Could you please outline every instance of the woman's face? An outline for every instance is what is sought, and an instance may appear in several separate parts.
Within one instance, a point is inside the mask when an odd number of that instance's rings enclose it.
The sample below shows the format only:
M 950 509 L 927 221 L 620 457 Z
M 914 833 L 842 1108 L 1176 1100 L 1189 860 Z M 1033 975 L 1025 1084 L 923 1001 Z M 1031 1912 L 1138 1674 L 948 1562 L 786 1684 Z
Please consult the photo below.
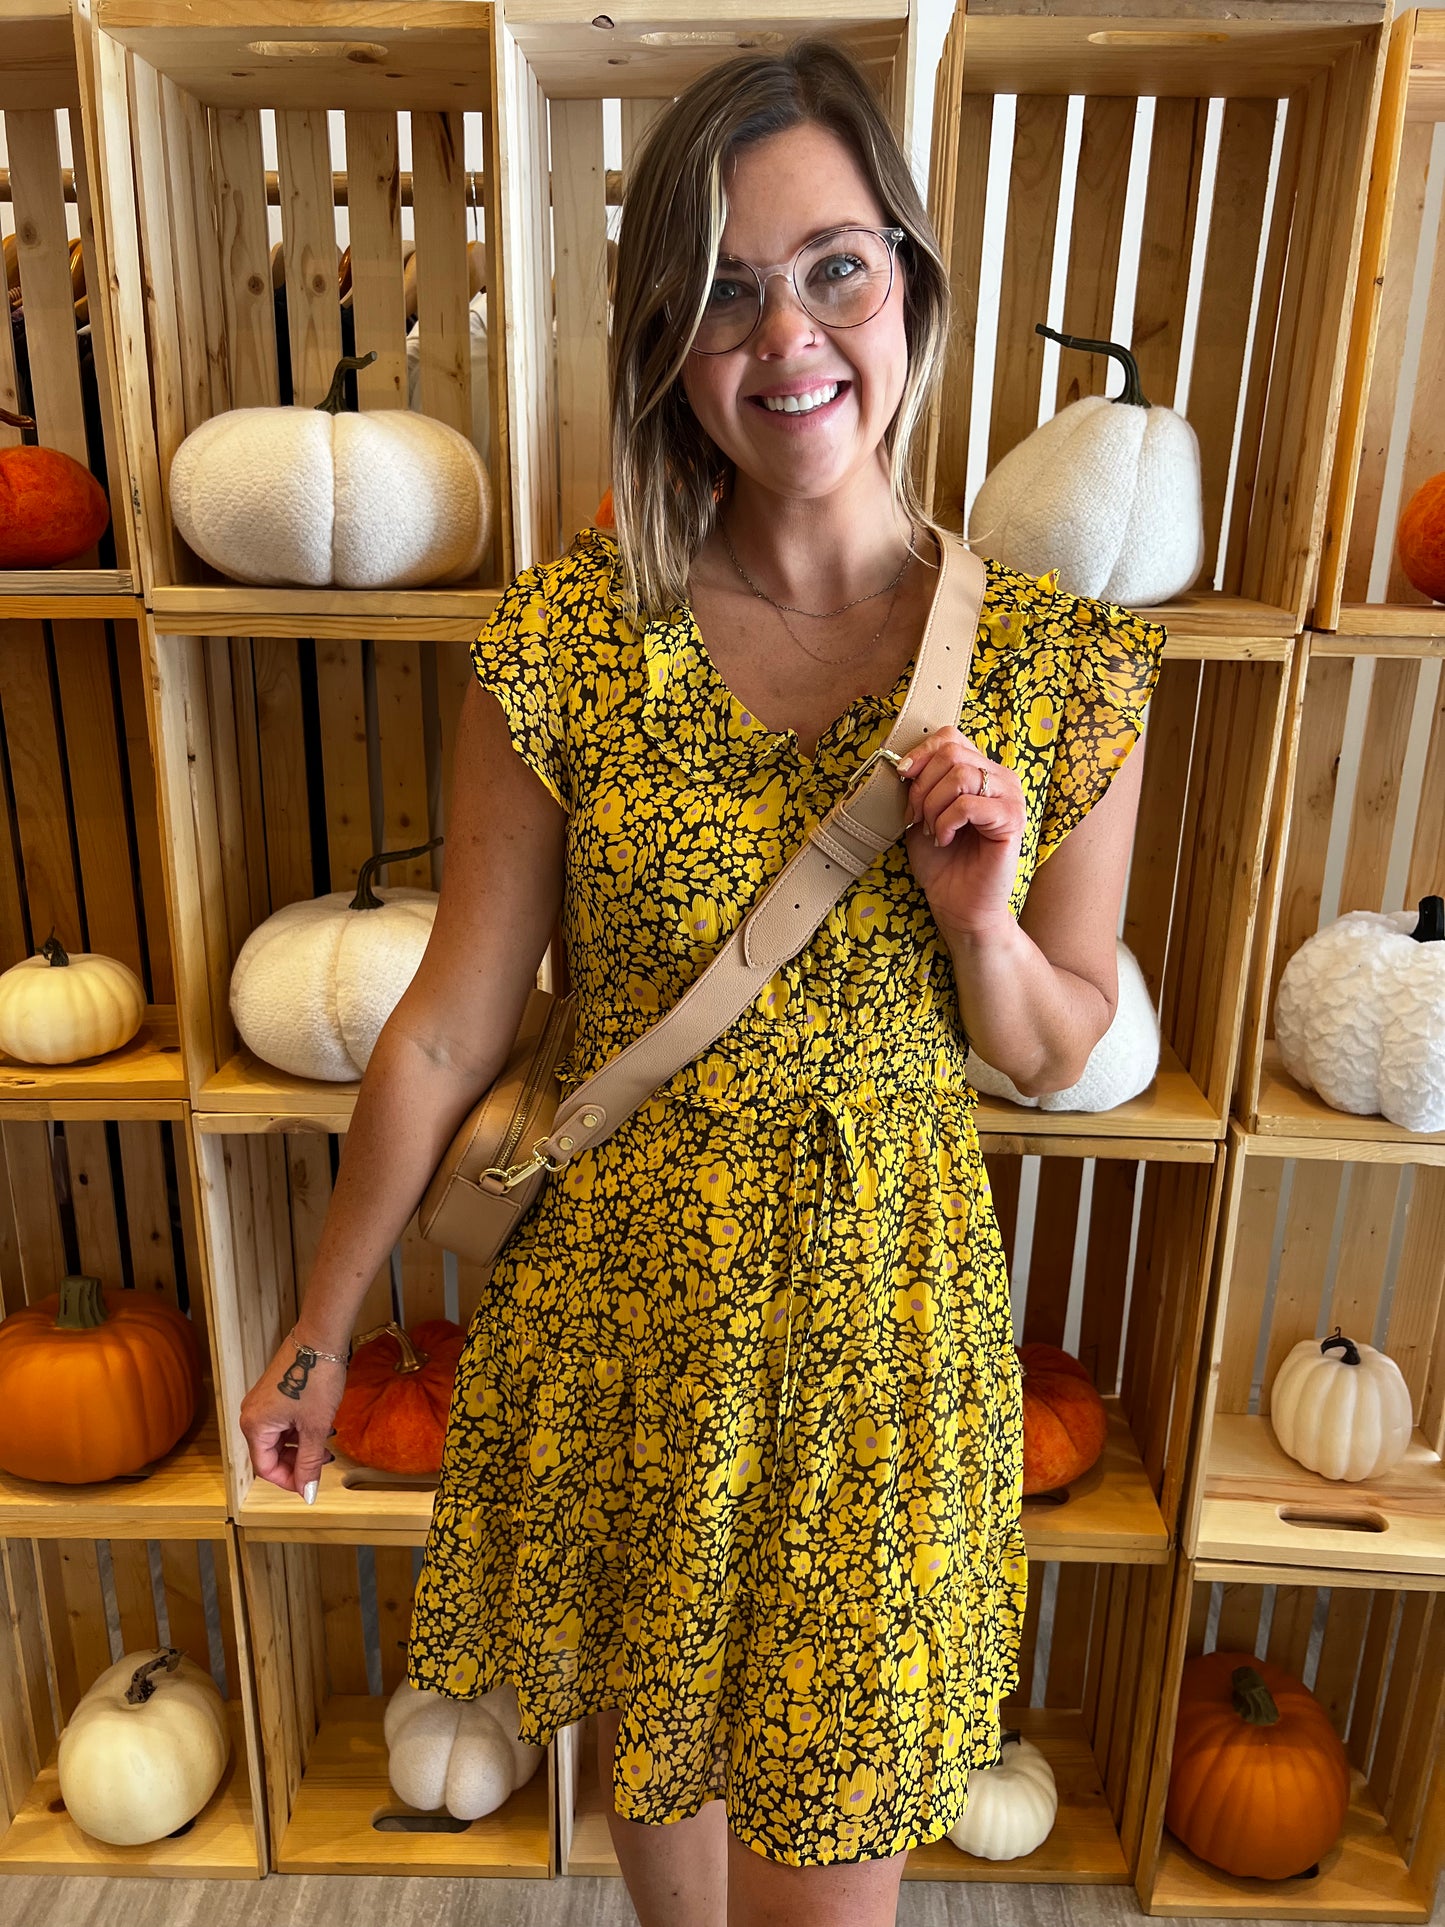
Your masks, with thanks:
M 785 274 L 767 280 L 762 317 L 748 341 L 728 353 L 688 355 L 682 379 L 687 399 L 700 424 L 739 472 L 773 493 L 801 499 L 824 498 L 868 466 L 881 467 L 880 444 L 901 400 L 907 371 L 902 263 L 897 264 L 888 298 L 874 318 L 860 325 L 831 331 L 802 309 Z M 720 253 L 762 269 L 791 262 L 803 244 L 836 227 L 882 228 L 888 220 L 852 154 L 836 134 L 808 122 L 740 149 L 726 175 L 728 211 Z M 801 413 L 767 407 L 767 398 L 814 396 L 836 384 L 834 397 Z

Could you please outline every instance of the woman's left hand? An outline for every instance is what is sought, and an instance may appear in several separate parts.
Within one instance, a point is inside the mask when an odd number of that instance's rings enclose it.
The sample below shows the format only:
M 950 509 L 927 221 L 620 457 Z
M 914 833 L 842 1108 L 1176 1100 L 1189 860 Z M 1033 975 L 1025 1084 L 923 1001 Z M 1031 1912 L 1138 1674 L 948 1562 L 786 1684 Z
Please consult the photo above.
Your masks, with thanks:
M 909 767 L 898 772 L 908 786 L 907 813 L 914 820 L 904 839 L 909 860 L 945 938 L 982 937 L 1011 917 L 1010 899 L 1016 879 L 1026 818 L 1022 786 L 1013 770 L 989 760 L 970 738 L 948 725 L 930 734 L 905 760 Z

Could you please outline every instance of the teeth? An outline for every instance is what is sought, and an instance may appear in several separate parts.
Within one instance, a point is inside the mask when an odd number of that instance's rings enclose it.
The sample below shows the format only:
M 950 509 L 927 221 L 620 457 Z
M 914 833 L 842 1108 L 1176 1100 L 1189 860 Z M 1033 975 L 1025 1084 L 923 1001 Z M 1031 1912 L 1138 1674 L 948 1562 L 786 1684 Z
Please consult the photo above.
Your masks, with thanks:
M 808 412 L 835 399 L 841 385 L 835 382 L 803 394 L 774 397 L 762 397 L 763 405 L 771 411 L 799 414 Z

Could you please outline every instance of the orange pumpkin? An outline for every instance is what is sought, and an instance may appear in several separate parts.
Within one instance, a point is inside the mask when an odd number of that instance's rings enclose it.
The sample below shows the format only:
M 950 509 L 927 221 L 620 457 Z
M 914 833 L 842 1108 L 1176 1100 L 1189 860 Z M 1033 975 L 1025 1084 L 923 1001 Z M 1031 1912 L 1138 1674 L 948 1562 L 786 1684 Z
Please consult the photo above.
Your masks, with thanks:
M 195 1415 L 202 1387 L 199 1348 L 189 1319 L 155 1292 L 135 1290 L 104 1291 L 96 1278 L 71 1275 L 61 1281 L 59 1293 L 11 1313 L 0 1325 L 0 1470 L 31 1480 L 74 1484 L 104 1481 L 139 1469 L 167 1453 L 190 1427 Z
M 60 449 L 23 445 L 0 450 L 0 568 L 42 568 L 64 563 L 92 547 L 109 524 L 110 514 L 105 492 L 90 471 Z M 32 419 L 0 409 L 0 420 L 12 426 L 34 426 Z
M 608 487 L 595 513 L 593 525 L 600 529 L 615 529 L 615 515 L 612 489 Z
M 1234 1875 L 1280 1880 L 1308 1872 L 1339 1838 L 1349 1806 L 1350 1770 L 1345 1750 L 1323 1707 L 1301 1682 L 1280 1667 L 1247 1654 L 1216 1652 L 1190 1659 L 1184 1665 L 1165 1818 L 1167 1826 L 1197 1857 Z
M 1023 1372 L 1023 1495 L 1058 1489 L 1087 1472 L 1102 1454 L 1108 1430 L 1105 1406 L 1081 1362 L 1061 1348 L 1033 1341 L 1017 1348 Z
M 1397 545 L 1401 567 L 1413 586 L 1432 600 L 1445 602 L 1445 470 L 1425 481 L 1416 491 L 1402 514 L 1397 531 Z
M 333 1442 L 337 1450 L 358 1464 L 394 1473 L 432 1475 L 440 1471 L 447 1418 L 464 1334 L 454 1322 L 444 1319 L 421 1322 L 408 1332 L 391 1323 L 363 1336 L 352 1356 L 344 1393 L 336 1414 Z

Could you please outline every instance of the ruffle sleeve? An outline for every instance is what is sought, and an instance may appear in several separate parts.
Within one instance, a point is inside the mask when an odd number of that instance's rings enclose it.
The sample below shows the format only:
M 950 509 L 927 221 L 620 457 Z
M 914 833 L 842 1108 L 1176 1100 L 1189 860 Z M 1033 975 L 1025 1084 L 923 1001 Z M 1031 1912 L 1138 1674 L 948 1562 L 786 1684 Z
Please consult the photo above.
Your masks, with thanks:
M 1064 597 L 1049 625 L 1059 632 L 1049 639 L 1062 659 L 1051 773 L 1041 816 L 1036 865 L 1043 862 L 1104 796 L 1141 734 L 1146 710 L 1158 681 L 1167 634 L 1163 625 L 1120 606 L 1083 597 Z
M 545 571 L 535 567 L 521 573 L 505 591 L 492 618 L 470 647 L 477 680 L 499 701 L 507 720 L 515 750 L 565 811 L 573 808 L 573 785 L 567 750 L 568 677 L 562 627 L 549 594 Z

